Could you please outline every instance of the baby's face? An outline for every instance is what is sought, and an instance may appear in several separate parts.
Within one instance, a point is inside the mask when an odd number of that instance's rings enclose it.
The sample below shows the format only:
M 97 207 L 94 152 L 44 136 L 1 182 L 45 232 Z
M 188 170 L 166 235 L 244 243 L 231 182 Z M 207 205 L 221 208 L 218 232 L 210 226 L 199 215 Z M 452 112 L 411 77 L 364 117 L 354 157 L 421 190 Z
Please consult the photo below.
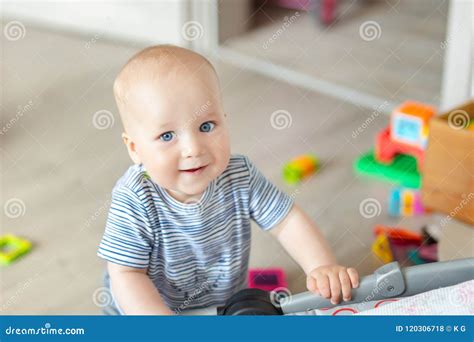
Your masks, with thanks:
M 220 97 L 218 80 L 214 73 L 206 67 L 196 73 L 191 77 L 183 77 L 183 75 L 169 75 L 165 81 L 147 83 L 139 85 L 138 104 L 133 106 L 135 121 L 132 132 L 136 153 L 153 181 L 166 189 L 172 196 L 181 201 L 185 202 L 202 194 L 211 181 L 221 174 L 228 165 L 230 154 L 230 142 L 227 124 Z

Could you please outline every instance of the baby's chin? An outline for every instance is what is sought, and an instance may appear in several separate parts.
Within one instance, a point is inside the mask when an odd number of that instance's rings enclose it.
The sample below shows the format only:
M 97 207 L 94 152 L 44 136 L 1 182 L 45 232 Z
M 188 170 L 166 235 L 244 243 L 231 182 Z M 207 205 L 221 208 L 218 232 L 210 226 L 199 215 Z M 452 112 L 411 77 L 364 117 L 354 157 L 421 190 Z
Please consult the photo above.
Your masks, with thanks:
M 197 178 L 192 180 L 188 179 L 184 182 L 179 182 L 178 191 L 184 194 L 191 196 L 195 196 L 204 193 L 208 187 L 212 180 L 207 177 L 202 177 L 199 179 Z

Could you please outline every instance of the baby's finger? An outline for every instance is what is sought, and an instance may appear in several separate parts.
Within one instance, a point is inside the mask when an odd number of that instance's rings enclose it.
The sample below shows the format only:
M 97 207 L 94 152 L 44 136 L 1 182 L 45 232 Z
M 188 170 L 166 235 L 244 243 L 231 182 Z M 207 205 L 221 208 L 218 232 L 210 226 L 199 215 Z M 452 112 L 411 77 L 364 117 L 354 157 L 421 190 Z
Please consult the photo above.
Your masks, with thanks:
M 360 287 L 359 286 L 359 275 L 357 271 L 353 268 L 352 267 L 347 269 L 347 272 L 351 280 L 352 286 L 354 288 Z
M 330 297 L 330 294 L 329 281 L 327 276 L 323 274 L 319 274 L 319 273 L 315 275 L 315 276 L 317 284 L 317 287 L 319 291 L 323 297 L 328 298 Z
M 332 273 L 332 271 L 329 275 L 331 294 L 331 302 L 332 304 L 336 304 L 340 302 L 341 298 L 341 286 L 339 277 L 337 273 Z
M 314 293 L 319 294 L 319 291 L 318 291 L 316 279 L 315 280 L 312 276 L 308 276 L 307 279 L 307 284 L 306 282 L 307 288 L 308 290 Z
M 347 301 L 351 299 L 351 281 L 349 276 L 346 270 L 344 269 L 339 272 L 339 278 L 341 283 L 343 299 L 345 301 Z

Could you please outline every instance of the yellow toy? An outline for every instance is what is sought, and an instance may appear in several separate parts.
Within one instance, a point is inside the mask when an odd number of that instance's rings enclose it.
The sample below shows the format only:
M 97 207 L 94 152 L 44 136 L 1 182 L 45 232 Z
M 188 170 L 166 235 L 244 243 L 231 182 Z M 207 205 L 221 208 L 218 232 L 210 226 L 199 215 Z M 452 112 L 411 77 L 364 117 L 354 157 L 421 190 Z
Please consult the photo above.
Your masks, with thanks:
M 379 234 L 376 238 L 372 245 L 372 251 L 382 262 L 387 263 L 394 261 L 394 258 L 391 250 L 389 241 L 386 235 L 384 234 Z
M 303 155 L 296 158 L 286 164 L 283 170 L 283 176 L 285 181 L 290 184 L 296 184 L 300 182 L 305 178 L 316 172 L 319 166 L 319 163 L 316 157 L 308 154 L 309 155 Z
M 27 253 L 31 250 L 32 244 L 27 240 L 18 237 L 12 234 L 7 234 L 0 237 L 0 263 L 4 265 L 9 265 L 21 256 Z

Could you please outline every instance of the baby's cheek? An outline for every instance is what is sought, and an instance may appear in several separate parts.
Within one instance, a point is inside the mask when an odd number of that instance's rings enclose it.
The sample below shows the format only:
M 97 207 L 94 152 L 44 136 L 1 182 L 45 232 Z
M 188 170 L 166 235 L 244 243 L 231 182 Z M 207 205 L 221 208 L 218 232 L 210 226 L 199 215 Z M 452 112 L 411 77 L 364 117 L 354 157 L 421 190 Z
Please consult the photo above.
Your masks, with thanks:
M 149 170 L 150 175 L 155 182 L 160 185 L 165 187 L 170 186 L 174 183 L 176 179 L 178 174 L 178 169 L 173 166 L 169 164 L 163 163 L 156 163 L 150 167 L 152 168 L 146 170 Z

